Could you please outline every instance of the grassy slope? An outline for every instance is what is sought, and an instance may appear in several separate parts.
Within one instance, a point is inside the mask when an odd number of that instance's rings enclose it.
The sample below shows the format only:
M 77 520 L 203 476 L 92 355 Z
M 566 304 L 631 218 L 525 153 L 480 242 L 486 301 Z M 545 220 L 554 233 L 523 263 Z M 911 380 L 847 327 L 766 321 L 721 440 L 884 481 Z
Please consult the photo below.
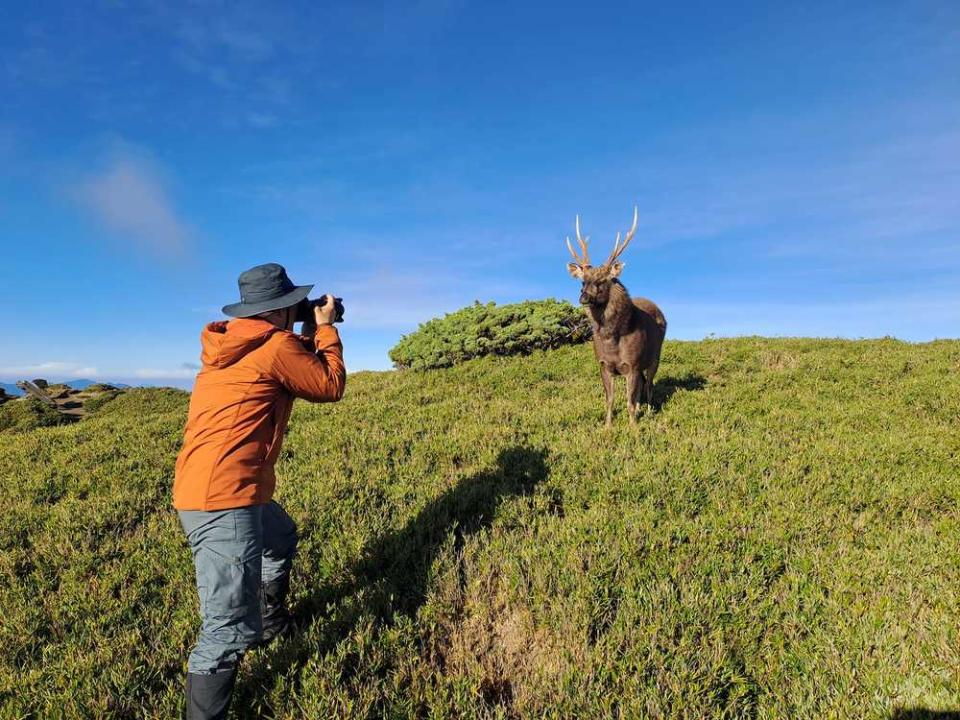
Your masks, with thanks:
M 352 375 L 346 400 L 336 406 L 297 405 L 281 465 L 279 499 L 297 520 L 303 535 L 293 601 L 312 622 L 302 636 L 247 657 L 236 703 L 242 717 L 424 717 L 611 716 L 618 707 L 621 717 L 898 717 L 897 708 L 960 708 L 958 473 L 960 459 L 960 341 L 912 346 L 891 341 L 859 342 L 743 339 L 667 344 L 657 391 L 663 410 L 630 429 L 621 413 L 613 431 L 602 431 L 601 386 L 587 346 L 519 359 L 481 360 L 445 372 Z M 170 478 L 185 410 L 184 397 L 139 390 L 117 399 L 84 423 L 0 438 L 0 501 L 6 510 L 0 533 L 0 715 L 174 717 L 178 711 L 185 658 L 198 622 L 191 562 L 169 503 Z

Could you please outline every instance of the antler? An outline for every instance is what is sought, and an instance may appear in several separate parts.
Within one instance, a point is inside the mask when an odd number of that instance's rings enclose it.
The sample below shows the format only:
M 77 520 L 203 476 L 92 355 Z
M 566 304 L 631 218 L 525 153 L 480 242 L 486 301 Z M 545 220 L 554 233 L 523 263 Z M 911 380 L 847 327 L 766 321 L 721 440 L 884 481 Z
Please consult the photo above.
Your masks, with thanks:
M 589 266 L 590 262 L 587 245 L 587 241 L 590 237 L 584 238 L 581 234 L 579 216 L 577 214 L 575 221 L 576 237 L 582 253 L 582 258 L 574 251 L 569 236 L 566 239 L 567 247 L 577 264 L 583 267 Z
M 626 235 L 621 246 L 620 232 L 617 233 L 617 237 L 615 242 L 615 246 L 610 256 L 604 264 L 609 265 L 613 263 L 620 256 L 632 239 L 636 232 L 638 221 L 638 208 L 635 206 L 632 226 Z

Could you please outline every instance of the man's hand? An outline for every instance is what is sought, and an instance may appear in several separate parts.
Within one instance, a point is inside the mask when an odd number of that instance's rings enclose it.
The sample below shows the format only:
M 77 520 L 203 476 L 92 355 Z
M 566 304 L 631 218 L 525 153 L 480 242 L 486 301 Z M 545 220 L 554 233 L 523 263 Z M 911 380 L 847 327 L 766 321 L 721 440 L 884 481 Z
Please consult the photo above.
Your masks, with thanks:
M 335 297 L 331 294 L 325 294 L 323 297 L 324 303 L 314 307 L 314 316 L 316 325 L 332 325 L 336 311 L 335 302 Z

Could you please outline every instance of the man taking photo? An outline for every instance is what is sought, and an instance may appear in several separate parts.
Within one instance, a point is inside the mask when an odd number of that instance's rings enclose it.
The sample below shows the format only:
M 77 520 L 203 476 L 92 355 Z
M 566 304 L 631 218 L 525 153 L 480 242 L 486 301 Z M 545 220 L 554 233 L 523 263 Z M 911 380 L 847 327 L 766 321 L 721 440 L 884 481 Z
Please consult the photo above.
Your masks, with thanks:
M 172 499 L 193 554 L 202 621 L 198 640 L 189 657 L 186 687 L 186 717 L 190 720 L 226 717 L 239 662 L 246 649 L 267 642 L 286 630 L 291 620 L 285 604 L 297 538 L 295 523 L 279 504 L 272 500 L 276 480 L 274 471 L 295 397 L 314 402 L 338 402 L 343 394 L 346 376 L 338 330 L 332 325 L 342 307 L 332 295 L 326 295 L 305 319 L 301 336 L 292 331 L 312 286 L 294 286 L 281 265 L 266 263 L 239 275 L 240 302 L 222 308 L 234 320 L 209 323 L 201 333 L 202 365 L 192 393 L 182 449 L 177 460 Z

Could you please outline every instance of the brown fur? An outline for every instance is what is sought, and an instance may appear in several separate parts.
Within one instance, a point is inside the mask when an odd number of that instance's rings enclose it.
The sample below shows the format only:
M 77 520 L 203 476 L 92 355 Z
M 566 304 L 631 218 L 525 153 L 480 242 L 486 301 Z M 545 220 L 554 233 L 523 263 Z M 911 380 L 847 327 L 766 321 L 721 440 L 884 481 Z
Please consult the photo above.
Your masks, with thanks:
M 627 403 L 630 422 L 635 422 L 640 402 L 644 401 L 652 407 L 654 377 L 657 371 L 667 324 L 664 315 L 656 304 L 645 298 L 631 298 L 627 290 L 617 278 L 622 268 L 622 263 L 614 263 L 597 268 L 572 265 L 571 274 L 584 280 L 581 299 L 592 322 L 594 351 L 599 364 L 606 397 L 606 425 L 611 425 L 614 402 L 614 377 L 621 374 L 627 379 Z

